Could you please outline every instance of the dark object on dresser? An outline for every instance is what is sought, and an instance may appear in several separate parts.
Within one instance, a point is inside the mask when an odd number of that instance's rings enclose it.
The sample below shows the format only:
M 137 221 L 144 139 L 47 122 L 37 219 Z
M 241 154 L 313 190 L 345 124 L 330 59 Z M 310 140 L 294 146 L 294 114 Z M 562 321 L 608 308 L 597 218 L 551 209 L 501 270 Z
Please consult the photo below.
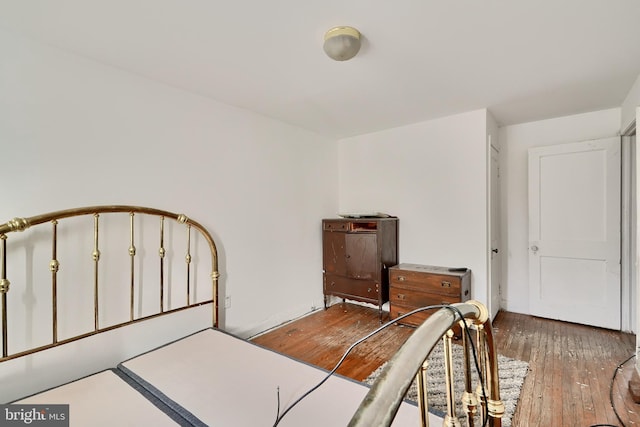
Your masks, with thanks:
M 324 305 L 327 309 L 328 297 L 332 295 L 346 299 L 370 303 L 378 305 L 381 319 L 382 317 L 382 305 L 389 300 L 388 275 L 388 268 L 397 264 L 398 254 L 398 218 L 347 218 L 345 219 L 326 219 L 322 220 L 323 244 L 323 281 Z
M 400 264 L 389 269 L 390 283 L 390 318 L 394 319 L 415 309 L 426 306 L 463 302 L 470 299 L 470 288 L 471 270 L 464 268 L 452 268 L 412 264 Z M 400 323 L 411 326 L 418 326 L 437 310 L 419 312 L 404 319 Z

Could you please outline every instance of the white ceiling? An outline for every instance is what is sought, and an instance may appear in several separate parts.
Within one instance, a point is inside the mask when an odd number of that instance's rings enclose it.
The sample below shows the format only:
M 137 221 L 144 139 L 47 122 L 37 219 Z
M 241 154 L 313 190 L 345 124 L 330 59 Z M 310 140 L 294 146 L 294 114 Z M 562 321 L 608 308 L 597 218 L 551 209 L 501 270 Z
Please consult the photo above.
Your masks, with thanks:
M 640 71 L 640 0 L 631 0 L 268 0 L 0 0 L 0 26 L 40 41 L 167 84 L 249 110 L 335 138 L 361 134 L 487 107 L 501 125 L 512 124 L 620 106 Z M 326 57 L 322 49 L 323 33 L 337 24 L 355 26 L 365 37 L 360 54 L 348 62 L 335 62 Z

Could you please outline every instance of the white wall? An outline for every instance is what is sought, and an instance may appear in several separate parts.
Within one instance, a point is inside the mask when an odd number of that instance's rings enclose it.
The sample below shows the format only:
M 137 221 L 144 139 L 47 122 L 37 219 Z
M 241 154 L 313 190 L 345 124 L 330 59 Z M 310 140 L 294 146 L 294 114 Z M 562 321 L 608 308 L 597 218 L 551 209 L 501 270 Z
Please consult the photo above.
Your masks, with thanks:
M 472 271 L 472 297 L 486 303 L 487 292 L 487 113 L 484 109 L 435 120 L 350 138 L 339 141 L 340 175 L 339 187 L 341 212 L 383 212 L 399 217 L 399 262 L 456 267 L 469 267 Z
M 503 241 L 506 242 L 507 256 L 502 261 L 507 263 L 506 277 L 503 276 L 503 301 L 505 310 L 520 313 L 529 313 L 528 298 L 529 294 L 528 279 L 528 226 L 527 153 L 529 148 L 539 146 L 552 145 L 614 136 L 618 134 L 621 121 L 621 112 L 620 108 L 606 110 L 504 127 L 499 130 L 499 138 L 502 148 L 501 155 L 502 177 L 502 196 L 504 209 L 501 213 L 503 226 L 501 232 Z
M 2 201 L 0 205 L 0 221 L 71 207 L 115 203 L 156 207 L 187 214 L 207 226 L 219 243 L 222 295 L 231 295 L 231 309 L 222 312 L 224 327 L 243 336 L 255 333 L 304 313 L 322 302 L 320 219 L 337 212 L 337 142 L 244 110 L 234 108 L 67 53 L 0 30 L 0 125 Z M 13 282 L 11 293 L 18 296 L 20 284 Z

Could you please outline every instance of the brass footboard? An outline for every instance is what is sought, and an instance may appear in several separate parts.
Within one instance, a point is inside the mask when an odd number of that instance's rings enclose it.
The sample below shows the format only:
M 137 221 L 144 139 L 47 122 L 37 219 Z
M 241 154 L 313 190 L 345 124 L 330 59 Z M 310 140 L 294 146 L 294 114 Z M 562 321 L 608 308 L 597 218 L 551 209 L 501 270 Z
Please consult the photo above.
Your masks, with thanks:
M 447 393 L 447 413 L 444 419 L 444 426 L 456 426 L 460 425 L 455 412 L 455 398 L 453 390 L 453 375 L 451 355 L 451 327 L 459 322 L 465 322 L 476 331 L 475 343 L 467 337 L 463 328 L 463 341 L 465 360 L 465 392 L 462 397 L 463 406 L 467 415 L 468 425 L 473 426 L 473 419 L 476 411 L 480 417 L 480 424 L 497 427 L 501 426 L 501 418 L 504 413 L 504 405 L 500 399 L 497 358 L 490 320 L 486 308 L 481 303 L 474 301 L 463 303 L 453 304 L 448 308 L 442 308 L 419 326 L 385 367 L 362 402 L 349 424 L 350 427 L 390 426 L 406 393 L 415 377 L 419 386 L 418 394 L 422 426 L 428 426 L 427 400 L 425 367 L 427 358 L 440 339 L 444 340 Z M 476 348 L 475 353 L 478 357 L 481 383 L 475 391 L 471 389 L 471 363 L 469 356 L 473 344 Z
M 184 215 L 153 208 L 123 205 L 109 205 L 78 208 L 53 212 L 27 218 L 16 218 L 0 225 L 0 301 L 2 313 L 2 355 L 0 362 L 29 354 L 102 332 L 161 315 L 205 304 L 212 304 L 212 326 L 218 326 L 218 259 L 216 245 L 210 233 L 200 224 Z M 51 258 L 48 267 L 51 273 L 51 343 L 22 351 L 10 353 L 8 334 L 8 295 L 11 283 L 8 278 L 7 253 L 11 248 L 9 236 L 13 233 L 24 231 L 34 226 L 47 223 L 51 225 Z M 58 272 L 61 266 L 58 256 L 59 225 L 68 217 L 91 216 L 93 225 L 93 250 L 88 258 L 90 263 L 87 267 L 93 269 L 93 296 L 94 326 L 92 330 L 61 340 L 58 336 Z M 128 247 L 122 248 L 129 258 L 129 320 L 124 322 L 103 327 L 100 323 L 100 301 L 99 274 L 101 263 L 101 215 L 112 213 L 129 213 L 129 223 L 127 235 Z M 136 317 L 134 311 L 137 241 L 140 233 L 136 229 L 134 219 L 138 215 L 153 216 L 158 218 L 158 239 L 159 273 L 160 283 L 158 283 L 160 299 L 154 313 Z M 185 259 L 186 265 L 186 287 L 185 304 L 177 308 L 165 307 L 165 237 L 165 219 L 175 220 L 184 230 L 186 237 Z M 191 293 L 191 264 L 192 260 L 191 237 L 192 229 L 196 230 L 205 240 L 210 252 L 212 298 L 204 301 L 194 302 Z M 21 286 L 20 282 L 11 286 Z

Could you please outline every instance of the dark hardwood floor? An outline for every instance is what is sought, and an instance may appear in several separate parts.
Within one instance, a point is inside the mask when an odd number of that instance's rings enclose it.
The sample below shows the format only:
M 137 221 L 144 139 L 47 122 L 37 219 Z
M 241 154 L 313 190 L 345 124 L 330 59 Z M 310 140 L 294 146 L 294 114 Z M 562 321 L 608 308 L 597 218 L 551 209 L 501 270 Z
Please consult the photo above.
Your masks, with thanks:
M 580 426 L 605 425 L 621 426 L 611 406 L 609 394 L 613 376 L 618 366 L 633 354 L 635 346 L 635 335 L 500 311 L 494 322 L 497 350 L 499 354 L 529 362 L 530 370 L 525 381 L 513 420 L 513 426 Z M 380 326 L 377 310 L 347 303 L 335 305 L 274 329 L 253 339 L 258 344 L 326 369 L 332 369 L 352 343 Z M 337 373 L 361 381 L 392 356 L 412 332 L 412 328 L 394 325 L 354 349 Z M 628 382 L 632 375 L 635 358 L 618 370 L 613 388 L 613 400 L 616 408 L 625 426 L 640 424 L 640 406 L 634 403 L 628 390 Z

